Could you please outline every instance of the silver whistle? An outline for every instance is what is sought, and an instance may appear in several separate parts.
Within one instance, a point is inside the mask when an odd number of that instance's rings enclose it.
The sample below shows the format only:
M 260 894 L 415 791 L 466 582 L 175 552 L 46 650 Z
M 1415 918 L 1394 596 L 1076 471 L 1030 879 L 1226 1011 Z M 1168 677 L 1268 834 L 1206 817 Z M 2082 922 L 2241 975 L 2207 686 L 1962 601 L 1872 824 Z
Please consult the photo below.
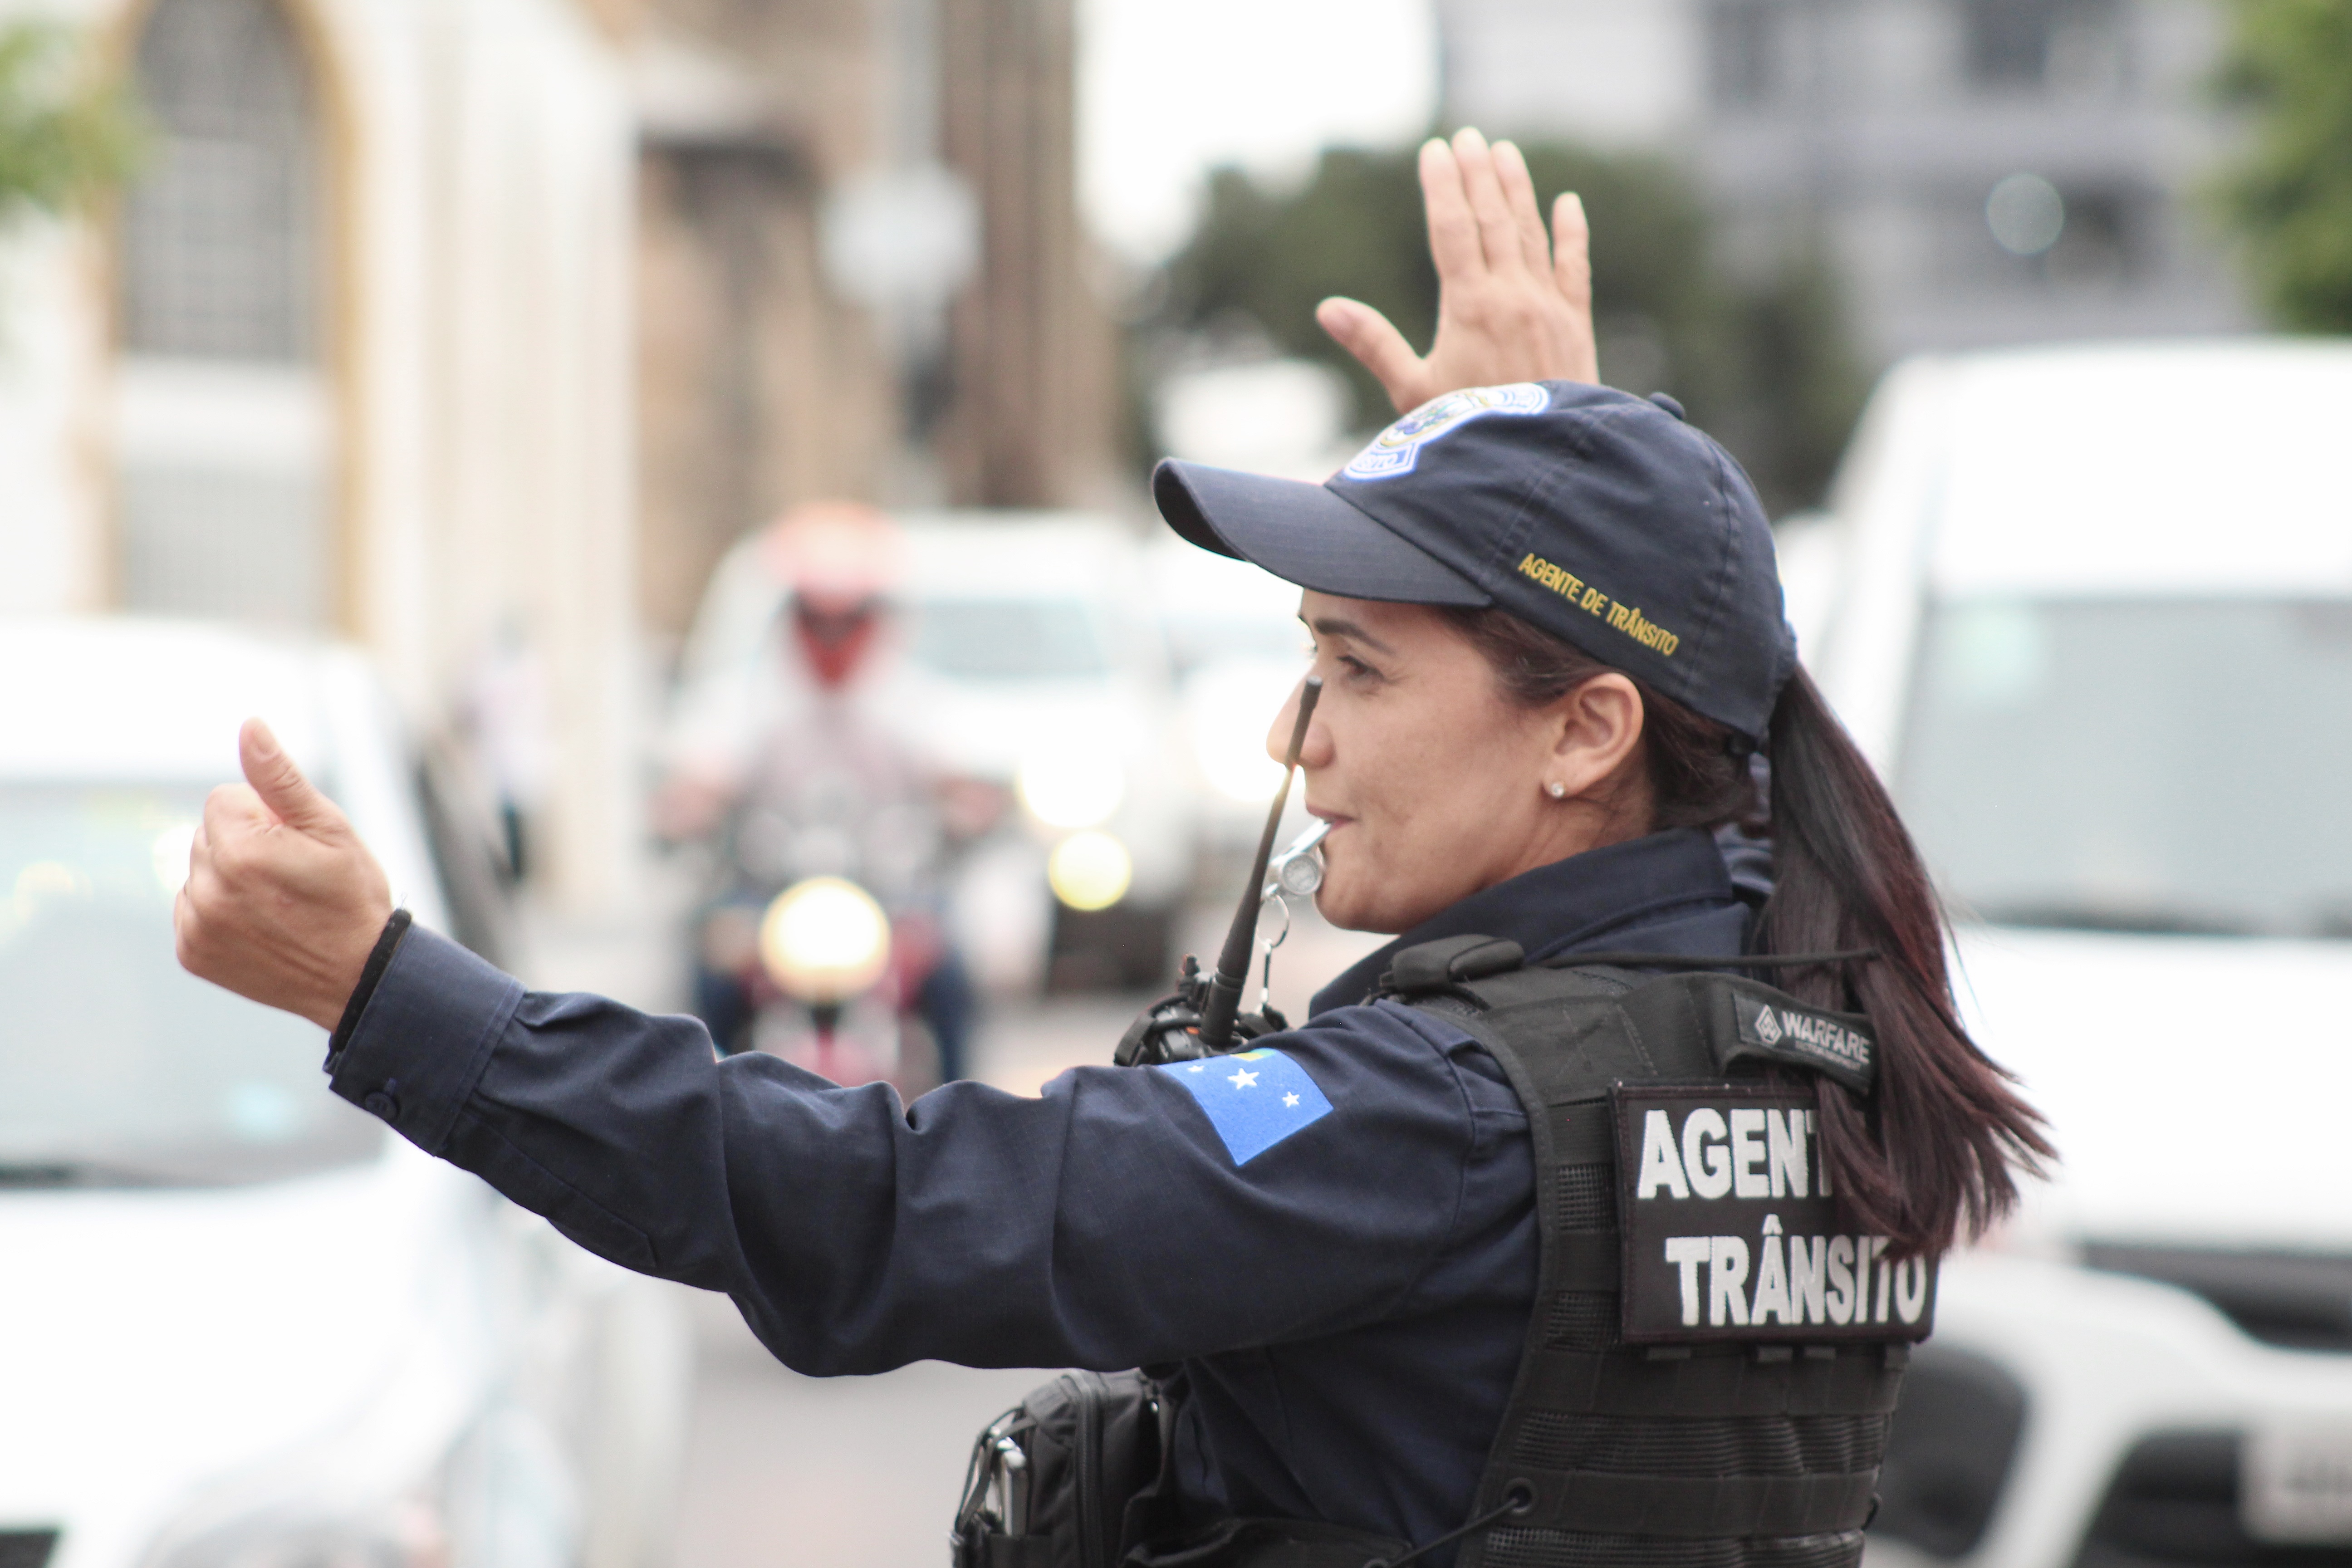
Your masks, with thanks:
M 1261 893 L 1261 903 L 1281 895 L 1311 896 L 1319 889 L 1326 868 L 1319 845 L 1331 829 L 1330 822 L 1318 818 L 1268 863 L 1268 875 Z

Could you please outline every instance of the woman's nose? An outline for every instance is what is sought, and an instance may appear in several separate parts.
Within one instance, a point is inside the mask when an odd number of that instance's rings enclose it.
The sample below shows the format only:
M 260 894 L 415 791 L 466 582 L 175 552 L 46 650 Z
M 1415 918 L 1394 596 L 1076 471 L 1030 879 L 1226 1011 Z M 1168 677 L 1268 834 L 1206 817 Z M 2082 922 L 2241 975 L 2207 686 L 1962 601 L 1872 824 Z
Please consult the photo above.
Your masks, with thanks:
M 1275 716 L 1265 737 L 1265 751 L 1276 763 L 1286 762 L 1288 744 L 1296 721 L 1304 683 L 1302 679 Z M 1301 750 L 1300 765 L 1307 769 L 1318 768 L 1329 763 L 1332 753 L 1331 737 L 1319 711 L 1310 721 Z

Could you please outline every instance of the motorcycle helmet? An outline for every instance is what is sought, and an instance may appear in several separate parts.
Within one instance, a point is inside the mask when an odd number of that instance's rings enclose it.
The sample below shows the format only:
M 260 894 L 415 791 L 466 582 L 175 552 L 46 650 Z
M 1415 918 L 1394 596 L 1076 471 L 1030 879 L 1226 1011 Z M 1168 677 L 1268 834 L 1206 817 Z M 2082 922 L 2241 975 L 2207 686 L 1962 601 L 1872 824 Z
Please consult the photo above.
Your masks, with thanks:
M 770 571 L 787 590 L 783 613 L 789 621 L 793 639 L 817 683 L 829 690 L 845 685 L 859 671 L 880 634 L 891 597 L 903 575 L 905 545 L 894 523 L 877 509 L 857 502 L 831 500 L 803 504 L 771 524 L 761 546 Z

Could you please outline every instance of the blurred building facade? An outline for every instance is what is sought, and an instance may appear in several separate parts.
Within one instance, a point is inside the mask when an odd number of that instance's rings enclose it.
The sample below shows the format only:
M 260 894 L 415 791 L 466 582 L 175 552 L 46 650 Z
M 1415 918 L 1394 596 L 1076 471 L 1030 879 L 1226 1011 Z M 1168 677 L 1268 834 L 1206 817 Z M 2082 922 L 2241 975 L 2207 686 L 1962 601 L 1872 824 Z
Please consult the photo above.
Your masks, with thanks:
M 2199 210 L 2198 189 L 2225 145 L 2229 127 L 2209 92 L 2225 19 L 2212 0 L 1654 0 L 1569 31 L 1568 5 L 1553 7 L 1541 47 L 1514 60 L 1505 42 L 1530 0 L 1439 0 L 1448 59 L 1449 118 L 1525 134 L 1652 141 L 1689 153 L 1701 172 L 1734 261 L 1767 269 L 1798 246 L 1822 241 L 1847 285 L 1862 346 L 1880 363 L 1908 352 L 2043 340 L 2226 331 L 2249 323 L 2242 292 Z M 1596 108 L 1579 82 L 1639 83 L 1655 108 L 1631 120 L 1632 138 L 1595 132 Z
M 372 649 L 424 729 L 525 725 L 535 733 L 474 736 L 489 771 L 530 779 L 534 879 L 575 906 L 622 898 L 636 866 L 645 636 L 679 633 L 726 545 L 793 501 L 827 495 L 930 504 L 1050 506 L 1098 497 L 1111 475 L 1113 337 L 1090 288 L 1076 207 L 1073 0 L 0 0 L 0 15 L 63 16 L 136 79 L 157 132 L 152 154 L 115 208 L 88 222 L 19 224 L 0 245 L 0 613 L 122 611 L 216 618 L 352 637 Z
M 1603 149 L 1677 143 L 1688 136 L 1704 113 L 1703 13 L 1691 0 L 1437 0 L 1443 114 L 1450 124 L 1475 124 L 1491 134 L 1560 138 Z
M 639 236 L 642 614 L 656 637 L 681 633 L 714 563 L 739 536 L 798 500 L 839 496 L 917 505 L 1052 507 L 1094 499 L 1112 473 L 1113 334 L 1092 289 L 1076 208 L 1073 0 L 649 0 L 634 53 L 643 173 Z
M 597 0 L 74 0 L 63 12 L 135 76 L 155 132 L 147 163 L 114 210 L 89 223 L 19 226 L 0 246 L 0 609 L 19 613 L 123 611 L 215 618 L 352 637 L 370 648 L 423 725 L 447 723 L 489 659 L 524 653 L 543 672 L 547 795 L 537 807 L 541 867 L 552 893 L 588 905 L 622 895 L 634 860 L 631 223 L 634 137 L 619 15 Z

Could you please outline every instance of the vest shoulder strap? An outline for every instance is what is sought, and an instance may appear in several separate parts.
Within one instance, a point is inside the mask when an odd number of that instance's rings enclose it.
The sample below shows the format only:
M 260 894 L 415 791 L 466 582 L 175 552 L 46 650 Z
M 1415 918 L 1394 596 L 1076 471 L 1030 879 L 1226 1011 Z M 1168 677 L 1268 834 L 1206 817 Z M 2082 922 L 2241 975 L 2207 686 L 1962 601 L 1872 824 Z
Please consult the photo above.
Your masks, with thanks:
M 1818 1073 L 1865 1096 L 1874 1088 L 1877 1044 L 1868 1020 L 1859 1015 L 1816 1007 L 1759 982 L 1717 970 L 1657 976 L 1614 964 L 1576 964 L 1573 956 L 1528 966 L 1519 943 L 1471 933 L 1416 945 L 1397 954 L 1375 993 L 1454 1016 L 1488 1016 L 1488 1028 L 1527 1037 L 1528 1045 L 1540 1046 L 1556 1040 L 1560 1009 L 1586 1000 L 1617 999 L 1618 1025 L 1634 1037 L 1630 1079 L 1662 1082 L 1676 1075 L 1718 1078 L 1777 1065 Z

